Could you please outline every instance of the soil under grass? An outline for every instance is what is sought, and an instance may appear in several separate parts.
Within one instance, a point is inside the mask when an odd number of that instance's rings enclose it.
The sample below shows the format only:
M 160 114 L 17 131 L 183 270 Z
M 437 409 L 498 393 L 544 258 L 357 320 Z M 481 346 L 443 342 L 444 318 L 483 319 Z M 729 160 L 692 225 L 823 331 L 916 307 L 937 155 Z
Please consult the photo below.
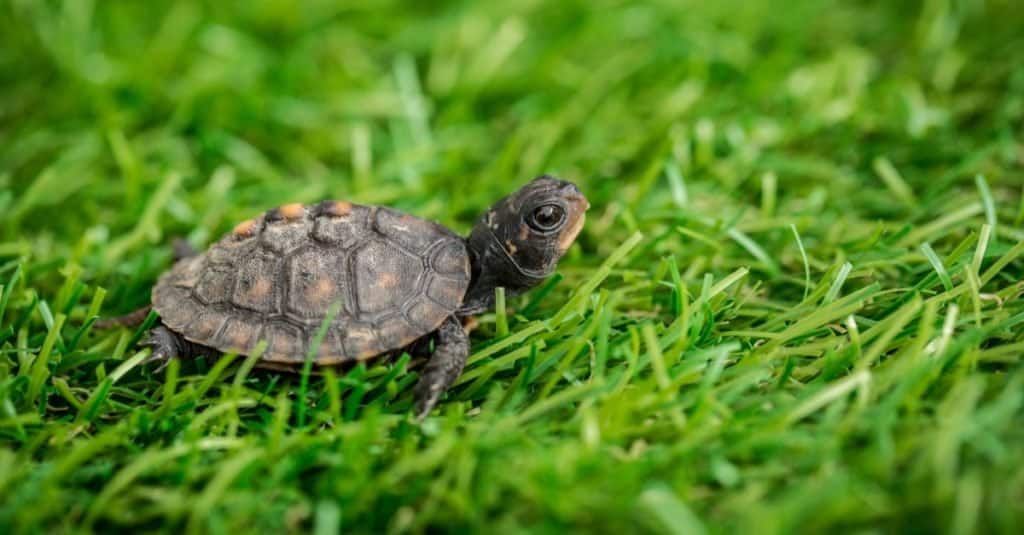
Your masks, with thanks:
M 1024 520 L 1024 78 L 1024 11 L 1013 1 L 836 2 L 819 0 L 625 3 L 616 1 L 348 2 L 263 0 L 236 10 L 220 2 L 42 2 L 4 0 L 0 2 L 0 533 L 137 531 L 395 533 L 453 530 L 494 533 L 1016 532 Z M 96 330 L 93 321 L 147 304 L 154 279 L 170 265 L 175 236 L 204 247 L 242 220 L 281 203 L 333 198 L 391 206 L 466 231 L 488 203 L 542 172 L 577 182 L 593 204 L 587 226 L 549 284 L 481 317 L 469 366 L 458 385 L 422 427 L 408 416 L 416 371 L 406 358 L 308 377 L 260 371 L 244 358 L 173 363 L 163 374 L 141 365 L 140 329 Z

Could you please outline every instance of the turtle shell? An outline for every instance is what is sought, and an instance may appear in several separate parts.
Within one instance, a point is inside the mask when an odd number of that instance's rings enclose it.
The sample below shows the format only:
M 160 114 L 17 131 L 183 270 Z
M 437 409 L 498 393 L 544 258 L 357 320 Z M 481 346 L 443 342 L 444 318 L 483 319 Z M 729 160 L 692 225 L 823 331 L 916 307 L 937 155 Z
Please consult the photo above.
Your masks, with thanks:
M 361 206 L 345 202 L 329 201 L 315 205 L 287 204 L 241 224 L 203 254 L 180 261 L 160 278 L 152 293 L 153 305 L 165 325 L 190 341 L 225 352 L 250 353 L 262 339 L 269 345 L 260 360 L 273 366 L 301 365 L 318 330 L 334 302 L 342 305 L 316 354 L 317 364 L 328 365 L 369 358 L 399 349 L 430 333 L 459 308 L 470 281 L 469 256 L 463 239 L 443 226 L 383 207 Z

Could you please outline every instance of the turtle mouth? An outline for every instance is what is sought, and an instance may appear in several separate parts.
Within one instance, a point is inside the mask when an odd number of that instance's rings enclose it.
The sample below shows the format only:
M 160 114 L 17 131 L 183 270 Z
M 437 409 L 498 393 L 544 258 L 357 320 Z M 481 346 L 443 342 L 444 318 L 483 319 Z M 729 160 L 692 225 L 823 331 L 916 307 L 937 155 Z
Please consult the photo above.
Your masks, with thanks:
M 588 211 L 591 207 L 591 205 L 587 199 L 581 194 L 577 194 L 569 197 L 569 201 L 573 204 L 582 212 Z
M 591 207 L 589 202 L 576 185 L 566 181 L 562 189 L 566 200 L 569 204 L 569 220 L 568 224 L 562 232 L 558 242 L 559 250 L 564 254 L 576 239 L 583 228 L 586 218 L 586 213 Z
M 570 216 L 570 222 L 562 233 L 558 243 L 559 250 L 563 253 L 569 248 L 578 236 L 584 226 L 586 218 L 586 212 L 590 206 L 588 201 L 581 195 L 576 198 L 569 198 L 575 207 Z

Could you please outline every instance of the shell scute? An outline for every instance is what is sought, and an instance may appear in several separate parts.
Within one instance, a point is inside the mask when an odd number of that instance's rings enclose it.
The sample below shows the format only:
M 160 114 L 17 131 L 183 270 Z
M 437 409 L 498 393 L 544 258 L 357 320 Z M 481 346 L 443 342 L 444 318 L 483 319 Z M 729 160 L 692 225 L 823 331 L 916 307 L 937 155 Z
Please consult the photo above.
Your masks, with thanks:
M 301 363 L 306 355 L 306 335 L 303 330 L 295 326 L 282 323 L 272 323 L 267 325 L 265 333 L 268 345 L 265 355 L 270 360 Z
M 359 311 L 371 315 L 387 311 L 399 310 L 404 303 L 413 295 L 423 271 L 423 261 L 382 241 L 371 241 L 357 251 L 354 256 L 353 272 Z
M 365 224 L 366 208 L 344 203 L 331 203 L 328 208 L 323 208 L 323 204 L 318 210 L 319 214 L 314 223 L 312 234 L 315 239 L 327 244 L 344 249 L 349 249 L 367 237 Z M 343 204 L 342 208 L 337 207 Z
M 403 213 L 386 208 L 379 208 L 375 215 L 375 230 L 390 241 L 415 254 L 419 254 L 426 250 L 439 239 L 437 225 Z
M 195 296 L 203 303 L 208 304 L 218 304 L 230 302 L 235 288 L 235 272 L 229 268 L 216 266 L 205 270 L 199 277 L 193 291 Z
M 443 306 L 426 297 L 420 297 L 410 306 L 406 316 L 413 322 L 426 328 L 431 327 L 429 320 L 440 315 L 447 315 L 448 307 Z
M 225 351 L 246 354 L 254 349 L 263 334 L 263 322 L 256 321 L 252 318 L 231 317 L 215 336 L 219 347 L 223 347 Z
M 467 279 L 470 273 L 469 258 L 465 246 L 458 242 L 452 241 L 448 241 L 438 248 L 431 258 L 431 264 L 434 270 L 442 274 L 450 276 L 454 276 L 459 279 Z
M 281 256 L 287 255 L 303 246 L 309 230 L 305 224 L 306 211 L 302 204 L 293 203 L 284 205 L 269 211 L 265 214 L 263 227 L 260 233 L 259 240 L 263 248 Z
M 214 341 L 214 338 L 223 327 L 225 323 L 229 318 L 228 315 L 217 310 L 208 308 L 200 310 L 193 320 L 182 331 L 188 338 L 198 342 L 203 343 L 202 341 Z
M 347 257 L 343 251 L 325 250 L 311 248 L 302 251 L 288 260 L 288 286 L 287 313 L 301 321 L 322 319 L 331 305 L 339 302 L 344 306 L 347 299 L 348 282 Z
M 277 312 L 275 286 L 279 286 L 277 280 L 277 268 L 279 263 L 276 259 L 261 255 L 253 255 L 239 261 L 238 267 L 237 278 L 231 303 L 238 307 L 261 313 L 272 313 Z
M 372 327 L 361 325 L 350 326 L 343 332 L 342 344 L 345 355 L 350 358 L 361 360 L 372 357 L 378 352 L 377 348 L 381 347 L 376 333 Z
M 465 293 L 465 283 L 442 277 L 434 277 L 427 285 L 426 295 L 435 302 L 444 307 L 453 307 L 457 308 L 461 303 Z

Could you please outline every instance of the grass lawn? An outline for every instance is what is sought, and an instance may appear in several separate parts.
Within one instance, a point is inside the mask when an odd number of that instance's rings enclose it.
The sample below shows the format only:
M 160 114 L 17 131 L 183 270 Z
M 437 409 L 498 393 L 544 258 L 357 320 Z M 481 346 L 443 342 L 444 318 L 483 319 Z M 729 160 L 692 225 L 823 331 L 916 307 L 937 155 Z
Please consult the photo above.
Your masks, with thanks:
M 492 533 L 596 533 L 1019 532 L 1024 512 L 1024 10 L 1013 0 L 620 2 L 611 0 L 466 2 L 241 2 L 177 2 L 0 0 L 0 533 L 90 531 L 400 533 L 449 530 Z M 542 172 L 575 181 L 594 204 L 586 228 L 547 285 L 481 317 L 469 365 L 460 382 L 422 426 L 409 416 L 416 371 L 405 358 L 314 377 L 261 371 L 244 358 L 174 363 L 164 374 L 142 365 L 139 330 L 95 330 L 93 321 L 147 304 L 152 283 L 169 265 L 175 236 L 203 248 L 240 221 L 279 204 L 330 198 L 389 205 L 465 232 L 489 203 Z

